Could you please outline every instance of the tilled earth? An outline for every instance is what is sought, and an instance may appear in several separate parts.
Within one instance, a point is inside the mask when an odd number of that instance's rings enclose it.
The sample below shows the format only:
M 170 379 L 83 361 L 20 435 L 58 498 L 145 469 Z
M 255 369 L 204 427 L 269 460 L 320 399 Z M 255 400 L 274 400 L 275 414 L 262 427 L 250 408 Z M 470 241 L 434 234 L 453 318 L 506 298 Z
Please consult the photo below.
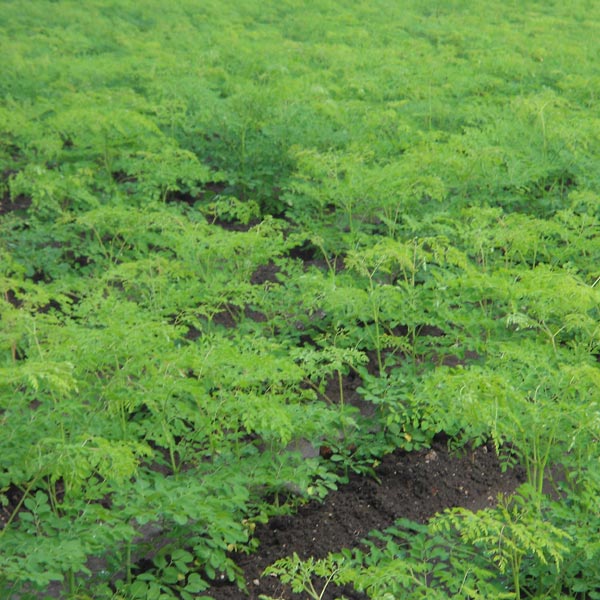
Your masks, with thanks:
M 295 515 L 273 518 L 267 524 L 257 527 L 255 534 L 260 542 L 259 550 L 253 555 L 238 557 L 237 562 L 244 572 L 249 592 L 248 597 L 234 585 L 227 583 L 213 586 L 207 593 L 216 600 L 248 599 L 258 600 L 261 594 L 284 600 L 304 600 L 304 596 L 294 593 L 275 578 L 262 576 L 263 570 L 279 558 L 296 553 L 302 558 L 326 556 L 328 552 L 356 546 L 370 531 L 383 529 L 391 525 L 400 517 L 423 523 L 445 508 L 459 506 L 475 510 L 494 504 L 498 494 L 511 492 L 524 481 L 524 473 L 518 469 L 502 472 L 497 458 L 491 446 L 485 446 L 459 455 L 449 452 L 446 438 L 440 436 L 434 440 L 431 448 L 409 453 L 398 451 L 383 458 L 376 470 L 378 481 L 371 477 L 352 475 L 348 484 L 329 494 L 322 504 L 313 502 L 301 507 Z M 341 590 L 328 588 L 323 600 L 331 600 L 343 594 L 349 600 L 366 598 L 349 588 Z

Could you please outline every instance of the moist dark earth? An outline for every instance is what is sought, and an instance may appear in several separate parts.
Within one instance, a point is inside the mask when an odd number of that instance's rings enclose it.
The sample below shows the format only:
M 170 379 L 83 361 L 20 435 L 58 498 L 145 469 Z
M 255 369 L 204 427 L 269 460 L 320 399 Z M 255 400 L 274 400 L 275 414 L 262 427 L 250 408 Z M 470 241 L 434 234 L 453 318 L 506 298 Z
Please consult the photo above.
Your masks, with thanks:
M 449 451 L 447 439 L 442 435 L 435 437 L 430 448 L 414 452 L 397 451 L 384 457 L 375 471 L 379 482 L 368 476 L 351 475 L 348 484 L 329 494 L 323 503 L 312 502 L 301 507 L 295 515 L 274 517 L 267 524 L 256 527 L 255 535 L 261 543 L 256 554 L 237 556 L 237 563 L 243 569 L 249 592 L 247 596 L 233 584 L 224 583 L 215 586 L 206 592 L 216 600 L 248 599 L 257 600 L 263 594 L 282 600 L 304 600 L 306 596 L 293 593 L 276 578 L 262 576 L 263 570 L 277 559 L 296 553 L 302 558 L 326 556 L 329 552 L 357 546 L 370 531 L 385 529 L 401 516 L 423 524 L 431 517 L 449 507 L 461 506 L 475 510 L 496 504 L 498 494 L 513 492 L 525 479 L 522 470 L 515 469 L 502 472 L 499 462 L 491 446 L 484 446 L 458 454 Z M 322 600 L 331 600 L 343 596 L 349 600 L 361 600 L 367 598 L 350 587 L 342 589 L 329 586 Z

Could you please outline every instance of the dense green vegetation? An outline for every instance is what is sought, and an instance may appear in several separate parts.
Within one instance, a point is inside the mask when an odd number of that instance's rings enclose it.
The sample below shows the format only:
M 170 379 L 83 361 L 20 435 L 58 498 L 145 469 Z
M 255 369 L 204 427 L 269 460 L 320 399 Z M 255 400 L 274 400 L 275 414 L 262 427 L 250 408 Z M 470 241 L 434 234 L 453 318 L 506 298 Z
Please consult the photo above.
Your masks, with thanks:
M 353 583 L 373 598 L 600 598 L 600 169 L 600 5 L 594 2 L 340 1 L 309 2 L 106 0 L 0 1 L 0 198 L 0 457 L 0 498 L 6 514 L 0 536 L 0 596 L 12 599 L 40 598 L 58 585 L 64 598 L 200 599 L 214 577 L 240 578 L 228 550 L 253 551 L 253 526 L 297 502 L 326 494 L 351 469 L 367 473 L 378 456 L 397 447 L 423 447 L 441 430 L 457 445 L 493 440 L 506 465 L 521 463 L 529 481 L 516 495 L 479 514 L 458 509 L 439 516 L 427 527 L 406 523 L 379 534 L 362 550 L 303 565 L 293 556 L 274 568 L 282 577 L 307 572 Z M 375 407 L 368 419 L 346 402 L 340 384 L 351 370 L 361 376 L 361 395 Z M 300 439 L 337 448 L 334 462 L 304 457 L 296 449 Z M 550 478 L 555 495 L 543 494 L 543 478 Z

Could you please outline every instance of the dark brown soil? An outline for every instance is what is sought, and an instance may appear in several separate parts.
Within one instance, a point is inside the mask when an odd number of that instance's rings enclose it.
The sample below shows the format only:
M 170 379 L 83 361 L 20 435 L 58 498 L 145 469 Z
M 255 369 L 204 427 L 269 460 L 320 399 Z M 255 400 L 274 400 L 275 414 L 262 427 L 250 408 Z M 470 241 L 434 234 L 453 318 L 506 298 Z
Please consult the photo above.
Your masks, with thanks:
M 398 451 L 385 457 L 376 470 L 380 483 L 371 477 L 352 475 L 348 484 L 331 493 L 322 504 L 313 502 L 300 508 L 296 515 L 272 518 L 270 522 L 257 528 L 255 534 L 260 542 L 259 550 L 253 555 L 237 557 L 237 562 L 243 570 L 249 591 L 248 597 L 235 586 L 225 582 L 206 592 L 216 600 L 248 599 L 258 600 L 261 594 L 284 600 L 301 600 L 303 596 L 293 593 L 274 577 L 263 577 L 262 573 L 265 568 L 279 558 L 296 553 L 302 558 L 326 556 L 328 552 L 355 547 L 371 531 L 385 529 L 401 516 L 422 523 L 447 507 L 461 506 L 476 510 L 494 504 L 498 494 L 511 492 L 524 481 L 523 471 L 516 469 L 503 473 L 492 447 L 482 447 L 459 456 L 448 451 L 447 441 L 442 435 L 434 440 L 431 448 L 409 453 Z M 367 598 L 349 588 L 344 590 L 328 588 L 323 600 L 331 600 L 343 594 L 349 600 Z
M 12 212 L 26 211 L 30 207 L 31 203 L 30 199 L 23 196 L 19 196 L 12 200 L 7 192 L 0 200 L 0 216 Z M 2 185 L 2 180 L 0 177 L 0 190 Z

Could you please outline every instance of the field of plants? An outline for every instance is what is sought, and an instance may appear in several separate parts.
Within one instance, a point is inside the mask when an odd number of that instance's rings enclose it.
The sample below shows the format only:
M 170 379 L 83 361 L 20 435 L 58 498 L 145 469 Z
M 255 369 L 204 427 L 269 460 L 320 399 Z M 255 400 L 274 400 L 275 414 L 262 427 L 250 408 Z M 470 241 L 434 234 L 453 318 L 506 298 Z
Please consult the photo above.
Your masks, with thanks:
M 504 468 L 521 467 L 527 482 L 486 509 L 451 508 L 422 525 L 405 520 L 369 536 L 362 545 L 306 561 L 291 553 L 268 569 L 305 598 L 319 599 L 328 581 L 372 599 L 600 599 L 600 3 L 589 0 L 472 0 L 277 0 L 30 0 L 0 0 L 0 597 L 9 600 L 208 600 L 215 581 L 235 582 L 243 599 L 249 586 L 234 557 L 261 551 L 254 530 L 310 501 L 323 500 L 352 476 L 377 479 L 375 468 L 390 452 L 427 450 L 438 433 L 446 436 L 453 451 L 467 453 L 485 445 L 495 451 Z

